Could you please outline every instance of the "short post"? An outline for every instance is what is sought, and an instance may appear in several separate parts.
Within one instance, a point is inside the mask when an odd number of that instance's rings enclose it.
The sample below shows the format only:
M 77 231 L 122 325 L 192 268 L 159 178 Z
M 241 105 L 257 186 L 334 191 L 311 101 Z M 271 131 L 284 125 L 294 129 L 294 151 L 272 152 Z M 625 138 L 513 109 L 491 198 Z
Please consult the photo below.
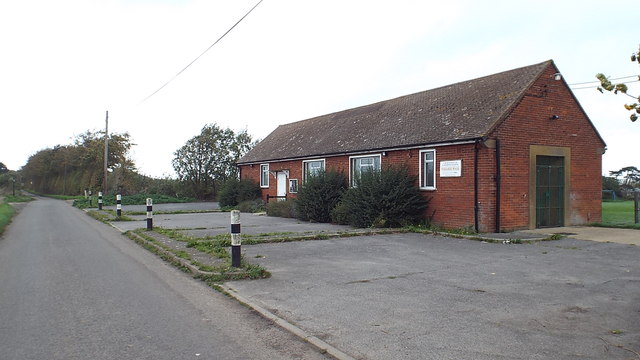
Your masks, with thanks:
M 231 240 L 232 262 L 232 267 L 241 267 L 241 235 L 240 214 L 240 210 L 231 210 Z
M 152 198 L 147 198 L 146 201 L 146 207 L 147 215 L 146 219 L 147 225 L 147 230 L 152 230 L 153 228 L 153 223 L 152 204 Z
M 634 194 L 634 218 L 635 224 L 638 224 L 640 222 L 639 215 L 639 211 L 640 211 L 639 207 L 640 189 L 635 189 Z
M 88 191 L 86 188 L 84 191 L 84 198 L 87 199 L 88 197 Z
M 103 204 L 103 196 L 102 192 L 99 192 L 98 195 L 98 210 L 102 210 Z
M 117 217 L 120 217 L 122 213 L 121 196 L 121 194 L 117 194 L 116 197 L 116 211 Z
M 89 206 L 92 207 L 92 192 L 93 191 L 89 190 Z

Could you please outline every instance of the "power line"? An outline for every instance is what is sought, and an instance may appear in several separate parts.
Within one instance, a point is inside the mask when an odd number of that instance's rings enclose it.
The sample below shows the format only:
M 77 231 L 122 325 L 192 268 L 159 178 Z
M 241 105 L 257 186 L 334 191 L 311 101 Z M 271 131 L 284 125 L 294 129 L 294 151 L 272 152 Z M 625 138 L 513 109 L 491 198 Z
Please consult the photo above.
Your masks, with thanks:
M 593 83 L 600 83 L 599 79 L 594 81 L 584 82 L 579 83 L 567 84 L 570 86 L 581 85 Z M 637 75 L 630 75 L 632 76 L 618 77 L 620 78 L 608 79 L 611 80 L 618 80 L 630 78 L 636 78 L 639 76 Z
M 140 103 L 144 102 L 153 96 L 161 90 L 181 74 L 201 57 L 220 41 L 230 32 L 243 20 L 264 0 L 261 0 L 255 5 L 220 37 L 204 51 L 188 64 L 169 80 L 164 84 L 148 96 L 141 101 Z
M 590 85 L 592 86 L 588 86 L 572 88 L 572 90 L 589 89 L 594 89 L 600 86 L 594 85 Z M 640 82 L 640 80 L 635 80 L 631 81 L 623 82 L 624 83 Z M 619 80 L 617 79 L 610 79 L 613 80 Z M 581 83 L 584 84 L 589 84 L 587 83 Z

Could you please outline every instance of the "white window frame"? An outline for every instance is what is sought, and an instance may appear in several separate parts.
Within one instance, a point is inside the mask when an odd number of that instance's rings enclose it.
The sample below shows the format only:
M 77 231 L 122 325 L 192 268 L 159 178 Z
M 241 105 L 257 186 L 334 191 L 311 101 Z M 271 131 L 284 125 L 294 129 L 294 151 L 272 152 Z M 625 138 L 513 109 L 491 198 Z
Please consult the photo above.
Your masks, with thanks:
M 269 188 L 269 165 L 268 163 L 266 164 L 260 164 L 260 187 L 263 188 Z M 264 181 L 265 179 L 264 175 L 266 174 L 266 182 Z
M 353 177 L 354 171 L 353 165 L 354 167 L 354 160 L 360 158 L 373 158 L 377 157 L 378 158 L 379 168 L 376 170 L 380 171 L 382 167 L 382 155 L 378 153 L 379 154 L 371 154 L 354 156 L 350 156 L 349 159 L 349 183 L 352 188 L 354 186 L 353 181 L 354 181 Z
M 429 190 L 431 191 L 436 190 L 436 181 L 437 177 L 436 170 L 436 149 L 423 149 L 425 150 L 420 150 L 419 155 L 420 153 L 419 160 L 419 184 L 421 190 Z M 426 178 L 426 171 L 425 162 L 424 157 L 425 159 L 425 154 L 430 152 L 434 153 L 433 154 L 433 160 L 428 162 L 430 162 L 433 164 L 433 186 L 425 186 Z
M 298 179 L 289 179 L 289 193 L 296 193 L 298 192 L 299 184 Z M 295 189 L 292 184 L 294 184 L 295 182 Z
M 325 159 L 311 159 L 309 160 L 303 160 L 302 170 L 303 178 L 303 182 L 305 182 L 307 177 L 307 165 L 308 163 L 317 162 L 321 162 L 322 164 L 322 170 L 323 172 L 326 168 L 326 164 Z

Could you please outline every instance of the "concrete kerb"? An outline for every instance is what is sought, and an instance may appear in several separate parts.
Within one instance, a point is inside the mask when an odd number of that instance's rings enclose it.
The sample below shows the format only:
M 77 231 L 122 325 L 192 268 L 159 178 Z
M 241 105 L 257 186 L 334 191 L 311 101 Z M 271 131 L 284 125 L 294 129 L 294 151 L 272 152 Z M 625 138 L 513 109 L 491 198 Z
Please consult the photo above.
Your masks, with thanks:
M 356 360 L 356 359 L 327 343 L 317 337 L 307 333 L 302 329 L 276 315 L 254 302 L 236 293 L 232 288 L 221 283 L 213 285 L 219 290 L 255 311 L 261 316 L 277 325 L 285 330 L 307 342 L 315 347 L 322 353 L 326 353 L 339 360 Z M 214 273 L 202 271 L 185 260 L 178 257 L 172 253 L 148 241 L 134 232 L 123 230 L 111 222 L 107 223 L 122 233 L 127 233 L 148 245 L 154 247 L 157 252 L 165 256 L 170 258 L 172 262 L 177 263 L 189 270 L 195 277 L 203 276 L 220 275 Z
M 256 303 L 246 298 L 239 294 L 233 289 L 223 284 L 214 285 L 221 291 L 257 312 L 263 317 L 273 322 L 282 328 L 314 346 L 322 352 L 330 355 L 339 360 L 356 360 L 355 358 L 345 353 L 315 336 L 309 334 L 299 327 L 272 313 Z
M 253 310 L 261 316 L 317 348 L 321 352 L 329 355 L 339 360 L 355 360 L 355 358 L 326 342 L 300 328 L 281 317 L 266 309 L 261 305 L 239 294 L 232 288 L 222 283 L 212 285 L 222 292 Z M 476 234 L 472 235 L 456 234 L 426 230 L 422 233 L 446 236 L 471 240 L 506 244 L 511 243 L 542 241 L 548 238 L 546 235 L 537 235 L 521 233 L 487 234 Z M 202 271 L 185 260 L 178 257 L 172 253 L 145 239 L 132 231 L 128 231 L 129 236 L 135 236 L 138 240 L 155 248 L 157 252 L 171 259 L 170 261 L 189 270 L 194 277 L 217 275 L 218 274 Z M 410 232 L 408 230 L 400 229 L 392 231 L 386 230 L 379 231 L 374 229 L 370 229 L 367 231 L 355 231 L 351 234 L 346 236 L 378 235 L 392 233 Z M 325 234 L 322 235 L 334 238 L 344 236 L 344 234 L 335 233 Z M 123 233 L 128 232 L 120 228 L 112 222 L 106 222 L 111 226 Z M 308 237 L 312 240 L 312 235 Z

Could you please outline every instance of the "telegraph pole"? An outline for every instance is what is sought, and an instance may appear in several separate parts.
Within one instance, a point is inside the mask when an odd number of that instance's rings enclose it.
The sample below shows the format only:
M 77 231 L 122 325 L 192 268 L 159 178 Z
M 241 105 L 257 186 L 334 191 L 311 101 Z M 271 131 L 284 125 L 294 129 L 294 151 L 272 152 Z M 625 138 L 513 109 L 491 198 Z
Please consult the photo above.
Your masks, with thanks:
M 104 194 L 107 194 L 107 183 L 108 155 L 108 111 L 106 111 L 105 128 L 104 149 L 104 167 L 103 190 Z

